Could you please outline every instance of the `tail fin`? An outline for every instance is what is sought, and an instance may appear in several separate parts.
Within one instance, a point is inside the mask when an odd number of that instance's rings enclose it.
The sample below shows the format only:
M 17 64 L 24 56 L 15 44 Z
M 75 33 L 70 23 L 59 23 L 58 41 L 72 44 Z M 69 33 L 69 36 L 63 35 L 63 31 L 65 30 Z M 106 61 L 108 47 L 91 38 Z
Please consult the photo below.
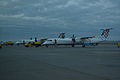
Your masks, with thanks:
M 107 38 L 109 35 L 110 30 L 114 28 L 108 28 L 106 29 L 100 29 L 104 31 L 102 32 L 101 36 L 103 36 L 105 38 Z
M 59 33 L 61 34 L 57 37 L 60 38 L 65 38 L 65 33 Z

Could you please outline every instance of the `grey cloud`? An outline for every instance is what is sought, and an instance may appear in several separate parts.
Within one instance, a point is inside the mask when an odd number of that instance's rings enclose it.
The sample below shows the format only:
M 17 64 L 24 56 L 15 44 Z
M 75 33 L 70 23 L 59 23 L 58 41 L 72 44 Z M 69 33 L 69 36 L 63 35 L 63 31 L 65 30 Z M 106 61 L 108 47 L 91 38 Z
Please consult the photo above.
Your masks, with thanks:
M 60 32 L 64 31 L 72 33 L 73 32 L 79 33 L 83 35 L 90 35 L 84 32 L 89 31 L 94 31 L 104 27 L 109 26 L 119 29 L 120 23 L 119 24 L 120 18 L 120 1 L 118 0 L 77 0 L 1 0 L 0 3 L 0 26 L 3 28 L 2 26 L 7 27 L 16 28 L 20 27 L 32 29 L 30 31 L 34 30 L 33 29 L 33 26 L 37 28 L 33 31 L 35 31 L 39 32 L 38 29 L 43 32 L 47 30 L 48 34 L 50 32 Z M 119 31 L 118 29 L 117 33 L 113 33 L 117 36 L 118 36 Z M 91 34 L 95 34 L 93 33 L 91 32 Z M 20 33 L 22 32 L 17 31 Z M 5 29 L 7 29 L 6 27 Z M 10 25 L 7 25 L 8 24 Z M 43 29 L 44 28 L 46 29 Z M 3 33 L 4 35 L 4 32 Z M 84 33 L 86 34 L 83 34 Z
M 87 4 L 85 8 L 92 8 L 90 7 L 95 8 L 93 7 L 97 8 L 97 6 L 100 10 L 100 8 L 103 9 L 113 8 L 118 5 L 114 4 L 109 0 L 99 0 L 91 3 L 87 3 Z
M 57 18 L 50 18 L 37 16 L 31 17 L 23 15 L 25 14 L 23 13 L 19 14 L 13 15 L 0 15 L 0 17 L 1 17 L 5 18 L 3 17 L 8 18 L 16 18 L 20 19 L 18 18 L 28 20 L 33 20 L 46 21 L 60 21 L 58 22 L 62 21 Z

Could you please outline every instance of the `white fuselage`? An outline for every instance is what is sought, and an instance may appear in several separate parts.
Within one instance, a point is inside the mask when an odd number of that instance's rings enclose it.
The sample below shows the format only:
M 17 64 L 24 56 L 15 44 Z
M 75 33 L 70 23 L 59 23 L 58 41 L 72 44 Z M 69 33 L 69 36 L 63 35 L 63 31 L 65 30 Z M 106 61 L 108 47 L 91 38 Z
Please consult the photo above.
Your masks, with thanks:
M 42 44 L 45 45 L 55 45 L 53 44 L 62 45 L 69 45 L 76 44 L 80 44 L 81 42 L 80 38 L 75 38 L 75 42 L 73 42 L 72 38 L 52 38 L 47 40 Z
M 41 45 L 48 45 L 46 46 L 51 45 L 80 45 L 89 46 L 87 45 L 92 46 L 93 44 L 97 44 L 102 40 L 97 38 L 84 39 L 84 40 L 80 38 L 75 38 L 75 41 L 72 40 L 72 38 L 50 38 L 52 39 L 48 39 Z

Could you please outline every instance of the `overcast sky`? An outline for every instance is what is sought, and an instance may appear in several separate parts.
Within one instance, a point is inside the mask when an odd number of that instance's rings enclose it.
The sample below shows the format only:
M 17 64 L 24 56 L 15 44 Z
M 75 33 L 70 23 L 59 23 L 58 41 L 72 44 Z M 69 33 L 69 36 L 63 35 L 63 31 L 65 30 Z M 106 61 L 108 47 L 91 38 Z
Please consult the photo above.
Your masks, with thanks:
M 120 0 L 0 0 L 0 40 L 13 40 L 28 39 L 31 37 L 46 38 L 53 37 L 57 37 L 60 32 L 65 32 L 66 34 L 66 36 L 71 37 L 72 34 L 74 34 L 79 37 L 90 36 L 94 36 L 92 35 L 99 36 L 101 32 L 100 29 L 103 28 L 110 28 L 110 27 L 114 28 L 110 33 L 110 35 L 109 39 L 111 39 L 120 40 Z

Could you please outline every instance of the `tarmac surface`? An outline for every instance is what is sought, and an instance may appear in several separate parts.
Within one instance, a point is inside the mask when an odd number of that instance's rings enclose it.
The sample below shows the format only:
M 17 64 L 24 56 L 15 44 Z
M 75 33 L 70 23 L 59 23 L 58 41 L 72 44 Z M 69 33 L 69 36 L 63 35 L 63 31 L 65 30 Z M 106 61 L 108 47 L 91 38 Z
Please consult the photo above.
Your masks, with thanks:
M 21 46 L 7 46 L 0 49 L 0 80 L 120 80 L 120 48 L 116 48 L 118 47 L 115 45 L 108 44 L 104 45 L 100 45 L 95 47 L 89 47 L 83 48 L 79 46 L 77 46 L 73 48 L 68 46 L 56 47 L 47 47 L 49 48 L 43 47 L 37 47 L 39 48 L 32 47 L 28 48 Z

